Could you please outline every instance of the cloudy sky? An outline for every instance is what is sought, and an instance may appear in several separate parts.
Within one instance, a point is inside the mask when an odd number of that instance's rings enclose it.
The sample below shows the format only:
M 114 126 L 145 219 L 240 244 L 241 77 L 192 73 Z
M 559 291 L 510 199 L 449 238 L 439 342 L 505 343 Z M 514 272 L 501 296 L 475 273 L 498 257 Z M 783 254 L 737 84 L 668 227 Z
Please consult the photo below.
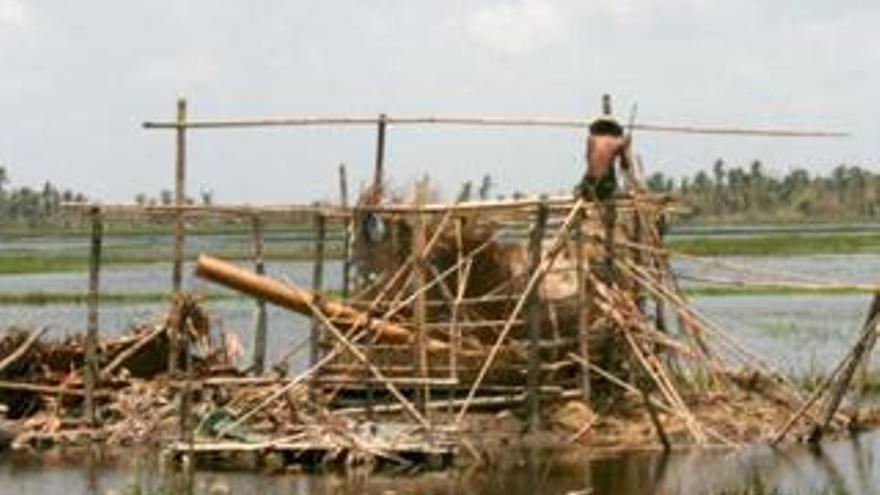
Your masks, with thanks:
M 880 71 L 880 1 L 774 0 L 350 0 L 246 1 L 220 0 L 0 0 L 0 158 L 17 184 L 38 184 L 48 179 L 107 200 L 127 200 L 140 190 L 152 193 L 170 185 L 173 175 L 173 136 L 166 131 L 141 130 L 141 121 L 172 118 L 177 94 L 187 95 L 193 117 L 413 114 L 574 117 L 593 117 L 602 92 L 614 93 L 617 111 L 624 119 L 635 102 L 641 122 L 846 129 L 855 135 L 847 139 L 706 138 L 649 134 L 637 135 L 637 145 L 649 169 L 679 176 L 707 166 L 719 156 L 736 165 L 758 158 L 780 173 L 795 165 L 824 171 L 841 162 L 858 163 L 880 172 L 878 92 Z M 295 202 L 336 197 L 336 164 L 346 162 L 356 183 L 368 179 L 372 158 L 372 128 L 322 129 L 195 131 L 191 139 L 190 193 L 210 188 L 221 201 Z M 399 185 L 427 172 L 451 195 L 461 181 L 492 173 L 502 191 L 556 191 L 569 189 L 581 173 L 582 136 L 571 130 L 393 128 L 389 133 L 388 168 Z

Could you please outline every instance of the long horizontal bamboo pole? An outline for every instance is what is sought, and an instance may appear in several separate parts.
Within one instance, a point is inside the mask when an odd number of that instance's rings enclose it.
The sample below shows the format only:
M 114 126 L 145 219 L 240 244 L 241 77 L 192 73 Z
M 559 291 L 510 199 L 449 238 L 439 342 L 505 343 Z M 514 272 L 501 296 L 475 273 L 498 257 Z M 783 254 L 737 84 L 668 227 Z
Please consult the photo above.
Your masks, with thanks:
M 182 210 L 186 215 L 236 215 L 250 217 L 264 215 L 320 214 L 330 218 L 349 218 L 357 212 L 366 212 L 413 215 L 419 214 L 480 213 L 494 212 L 529 213 L 545 202 L 551 210 L 568 212 L 574 206 L 576 198 L 566 195 L 546 198 L 511 199 L 449 203 L 429 203 L 421 207 L 408 203 L 387 204 L 351 207 L 288 204 L 266 205 L 261 206 L 246 204 L 212 205 L 140 205 L 128 203 L 92 203 L 70 202 L 61 203 L 63 208 L 70 211 L 86 211 L 98 206 L 103 214 L 133 214 L 170 215 Z M 635 197 L 627 196 L 619 196 L 613 203 L 616 209 L 623 213 L 648 204 L 674 212 L 677 207 L 677 200 L 675 196 L 663 193 L 644 193 Z M 588 212 L 600 207 L 593 202 L 584 202 L 583 206 Z
M 271 127 L 344 126 L 374 126 L 381 122 L 392 125 L 448 125 L 494 127 L 535 127 L 577 129 L 587 129 L 593 121 L 588 119 L 551 118 L 543 117 L 480 117 L 458 116 L 417 116 L 397 117 L 383 115 L 374 117 L 287 117 L 243 119 L 191 120 L 182 123 L 167 121 L 147 121 L 142 124 L 145 129 L 176 129 L 180 127 L 190 129 L 217 129 Z M 722 126 L 704 126 L 634 123 L 627 126 L 632 130 L 654 132 L 780 137 L 849 137 L 849 132 L 821 130 L 802 130 L 759 128 L 749 128 Z
M 300 288 L 290 283 L 283 283 L 269 277 L 259 275 L 217 258 L 202 254 L 197 260 L 196 275 L 201 277 L 302 314 L 316 316 L 311 308 L 318 307 L 325 313 L 336 319 L 347 319 L 353 321 L 366 321 L 365 328 L 385 340 L 404 343 L 410 342 L 414 335 L 407 328 L 389 321 L 371 318 L 364 313 L 336 300 L 322 298 L 309 291 Z M 427 344 L 429 349 L 433 351 L 449 348 L 446 344 L 436 340 L 429 340 Z

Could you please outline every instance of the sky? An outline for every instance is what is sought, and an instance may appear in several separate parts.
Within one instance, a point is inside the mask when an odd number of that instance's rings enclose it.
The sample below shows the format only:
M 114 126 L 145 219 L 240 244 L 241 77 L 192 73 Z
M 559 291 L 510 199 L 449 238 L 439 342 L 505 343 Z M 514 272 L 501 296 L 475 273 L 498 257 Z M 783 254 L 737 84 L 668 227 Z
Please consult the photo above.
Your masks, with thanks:
M 186 95 L 192 119 L 288 116 L 462 115 L 591 118 L 598 113 L 601 93 L 613 94 L 616 114 L 624 121 L 637 104 L 636 122 L 845 130 L 853 135 L 843 139 L 714 137 L 637 133 L 634 141 L 648 171 L 680 176 L 710 166 L 718 157 L 736 166 L 760 159 L 771 172 L 781 174 L 796 166 L 823 173 L 841 163 L 858 164 L 880 173 L 880 114 L 877 110 L 880 65 L 880 2 L 809 0 L 578 0 L 256 0 L 0 0 L 0 159 L 15 184 L 39 185 L 46 179 L 105 201 L 130 201 L 139 191 L 154 195 L 173 184 L 174 137 L 172 132 L 142 129 L 142 121 L 173 119 L 175 98 Z M 373 162 L 374 128 L 297 128 L 293 129 L 192 131 L 189 140 L 188 192 L 212 191 L 218 202 L 294 203 L 337 199 L 337 165 L 345 162 L 355 188 L 369 180 Z M 491 174 L 500 193 L 569 191 L 582 174 L 583 134 L 575 129 L 390 128 L 386 167 L 397 189 L 406 190 L 413 180 L 427 173 L 441 193 L 451 196 L 462 182 Z

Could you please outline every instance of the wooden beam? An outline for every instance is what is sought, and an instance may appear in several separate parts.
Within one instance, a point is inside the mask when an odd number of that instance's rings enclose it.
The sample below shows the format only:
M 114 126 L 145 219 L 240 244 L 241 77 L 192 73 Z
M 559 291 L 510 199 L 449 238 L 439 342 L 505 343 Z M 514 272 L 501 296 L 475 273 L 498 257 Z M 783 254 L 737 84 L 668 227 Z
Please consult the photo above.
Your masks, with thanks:
M 299 313 L 314 316 L 311 307 L 321 299 L 320 303 L 322 307 L 332 319 L 349 321 L 353 324 L 362 323 L 363 327 L 380 338 L 391 342 L 410 343 L 414 337 L 410 330 L 398 324 L 385 320 L 372 318 L 367 314 L 341 302 L 330 298 L 320 298 L 313 293 L 290 283 L 283 283 L 266 276 L 261 276 L 219 259 L 203 254 L 198 257 L 195 275 L 262 299 Z M 448 345 L 442 342 L 431 339 L 427 342 L 427 348 L 434 351 L 447 349 Z

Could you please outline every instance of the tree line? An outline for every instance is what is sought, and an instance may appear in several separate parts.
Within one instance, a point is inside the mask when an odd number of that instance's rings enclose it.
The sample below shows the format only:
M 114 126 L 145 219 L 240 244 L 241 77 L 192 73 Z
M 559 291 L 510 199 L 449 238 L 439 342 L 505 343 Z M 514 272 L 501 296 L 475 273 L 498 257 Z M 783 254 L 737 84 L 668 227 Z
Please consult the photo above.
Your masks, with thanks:
M 45 182 L 41 188 L 34 188 L 27 186 L 11 187 L 9 173 L 6 167 L 0 165 L 0 222 L 7 223 L 23 223 L 31 225 L 50 222 L 59 219 L 61 215 L 62 203 L 84 202 L 88 199 L 84 194 L 68 189 L 61 189 L 49 181 Z
M 747 166 L 731 166 L 719 159 L 707 170 L 700 170 L 691 176 L 673 177 L 658 171 L 647 178 L 647 186 L 653 191 L 677 195 L 689 211 L 685 219 L 696 222 L 791 222 L 880 221 L 880 175 L 863 167 L 841 164 L 826 174 L 812 174 L 803 168 L 794 168 L 784 174 L 768 173 L 761 161 L 754 161 Z M 61 188 L 47 180 L 40 189 L 27 186 L 11 187 L 8 169 L 0 164 L 0 223 L 19 223 L 31 225 L 54 223 L 61 218 L 61 204 L 67 202 L 84 202 L 88 199 L 83 193 Z M 489 199 L 495 184 L 487 174 L 476 189 L 470 182 L 464 184 L 456 198 L 460 201 Z M 162 190 L 155 196 L 140 193 L 133 198 L 135 203 L 142 205 L 169 205 L 174 202 L 171 190 Z M 211 191 L 201 191 L 198 198 L 187 198 L 186 203 L 210 205 L 215 201 Z
M 659 172 L 652 174 L 646 181 L 652 191 L 674 193 L 691 210 L 685 218 L 697 222 L 783 222 L 876 221 L 880 215 L 880 175 L 862 167 L 843 164 L 837 166 L 826 174 L 813 174 L 802 168 L 794 168 L 784 174 L 768 173 L 761 161 L 754 161 L 747 166 L 731 166 L 719 159 L 707 170 L 701 170 L 690 176 L 674 178 Z

